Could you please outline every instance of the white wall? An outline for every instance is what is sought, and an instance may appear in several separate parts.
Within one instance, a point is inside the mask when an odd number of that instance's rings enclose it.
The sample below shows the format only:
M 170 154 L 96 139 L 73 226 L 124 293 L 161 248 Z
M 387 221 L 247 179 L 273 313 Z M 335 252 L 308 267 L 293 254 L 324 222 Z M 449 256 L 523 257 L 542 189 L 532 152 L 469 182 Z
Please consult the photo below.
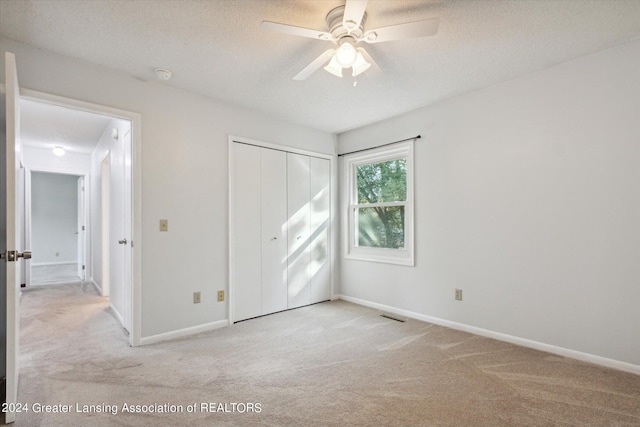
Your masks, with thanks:
M 216 296 L 217 290 L 227 290 L 228 280 L 228 166 L 227 139 L 229 134 L 325 153 L 335 153 L 335 137 L 331 134 L 295 125 L 246 110 L 219 103 L 211 99 L 172 88 L 156 82 L 148 82 L 114 71 L 3 39 L 0 43 L 0 51 L 10 50 L 16 54 L 19 78 L 22 87 L 136 112 L 142 114 L 142 188 L 141 192 L 142 212 L 142 287 L 142 338 L 227 319 L 227 302 L 217 303 Z M 169 232 L 159 232 L 157 224 L 161 218 L 169 219 Z M 202 303 L 193 305 L 193 291 L 202 291 Z
M 77 176 L 34 172 L 31 176 L 31 206 L 32 228 L 31 249 L 33 253 L 32 265 L 77 262 L 77 216 Z
M 337 136 L 340 153 L 422 134 L 415 147 L 416 266 L 412 268 L 346 260 L 341 256 L 341 294 L 425 315 L 640 366 L 640 135 L 640 40 L 563 64 Z M 462 288 L 464 301 L 454 301 L 454 288 Z

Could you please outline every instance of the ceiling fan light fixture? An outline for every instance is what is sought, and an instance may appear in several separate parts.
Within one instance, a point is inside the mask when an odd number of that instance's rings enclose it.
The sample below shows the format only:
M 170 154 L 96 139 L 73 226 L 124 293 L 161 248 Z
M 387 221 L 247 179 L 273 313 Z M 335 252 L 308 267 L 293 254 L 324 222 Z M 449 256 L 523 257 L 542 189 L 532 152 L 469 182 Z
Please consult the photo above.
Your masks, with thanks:
M 357 76 L 367 70 L 371 65 L 370 63 L 365 60 L 363 55 L 361 54 L 363 53 L 358 52 L 356 58 L 356 59 L 352 67 L 352 76 Z
M 54 155 L 55 155 L 59 157 L 64 156 L 66 152 L 64 148 L 61 146 L 55 146 L 52 151 Z
M 324 67 L 325 70 L 334 75 L 338 77 L 342 77 L 342 67 L 338 62 L 336 56 L 337 55 L 334 55 L 328 65 Z
M 336 50 L 334 58 L 336 58 L 338 64 L 344 68 L 348 68 L 352 66 L 356 62 L 357 56 L 357 52 L 355 46 L 353 42 L 349 40 L 345 40 Z

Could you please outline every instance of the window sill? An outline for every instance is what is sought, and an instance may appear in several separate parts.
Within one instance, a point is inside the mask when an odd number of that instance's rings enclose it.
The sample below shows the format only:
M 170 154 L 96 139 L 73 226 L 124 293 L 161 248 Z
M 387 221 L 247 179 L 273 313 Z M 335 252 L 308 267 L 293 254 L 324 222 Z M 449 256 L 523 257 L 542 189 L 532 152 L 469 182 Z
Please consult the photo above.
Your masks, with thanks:
M 402 251 L 402 254 L 392 251 L 379 250 L 373 249 L 369 250 L 365 249 L 357 249 L 345 255 L 345 259 L 350 260 L 370 262 L 407 266 L 414 267 L 414 259 L 409 255 L 408 251 Z

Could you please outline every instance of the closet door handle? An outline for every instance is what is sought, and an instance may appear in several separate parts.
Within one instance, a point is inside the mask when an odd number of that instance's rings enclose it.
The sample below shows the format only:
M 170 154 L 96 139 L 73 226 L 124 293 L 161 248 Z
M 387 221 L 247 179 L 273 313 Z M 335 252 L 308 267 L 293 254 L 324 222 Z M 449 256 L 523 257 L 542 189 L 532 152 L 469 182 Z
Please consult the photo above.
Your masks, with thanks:
M 297 236 L 297 238 L 295 239 L 299 240 L 303 237 L 301 236 Z
M 119 240 L 118 243 L 120 244 L 127 244 L 127 242 L 126 238 L 122 240 Z
M 277 240 L 277 237 L 272 237 L 271 240 L 273 241 Z

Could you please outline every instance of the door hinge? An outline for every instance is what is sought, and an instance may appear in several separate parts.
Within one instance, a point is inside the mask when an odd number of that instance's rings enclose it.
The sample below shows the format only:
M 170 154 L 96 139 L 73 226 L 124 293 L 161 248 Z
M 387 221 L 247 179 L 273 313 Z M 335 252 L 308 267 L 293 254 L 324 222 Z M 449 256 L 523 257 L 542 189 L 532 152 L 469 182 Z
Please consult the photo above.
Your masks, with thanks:
M 82 265 L 82 269 L 84 272 L 85 268 L 85 265 Z
M 82 227 L 82 231 L 85 231 L 85 227 L 84 224 Z

